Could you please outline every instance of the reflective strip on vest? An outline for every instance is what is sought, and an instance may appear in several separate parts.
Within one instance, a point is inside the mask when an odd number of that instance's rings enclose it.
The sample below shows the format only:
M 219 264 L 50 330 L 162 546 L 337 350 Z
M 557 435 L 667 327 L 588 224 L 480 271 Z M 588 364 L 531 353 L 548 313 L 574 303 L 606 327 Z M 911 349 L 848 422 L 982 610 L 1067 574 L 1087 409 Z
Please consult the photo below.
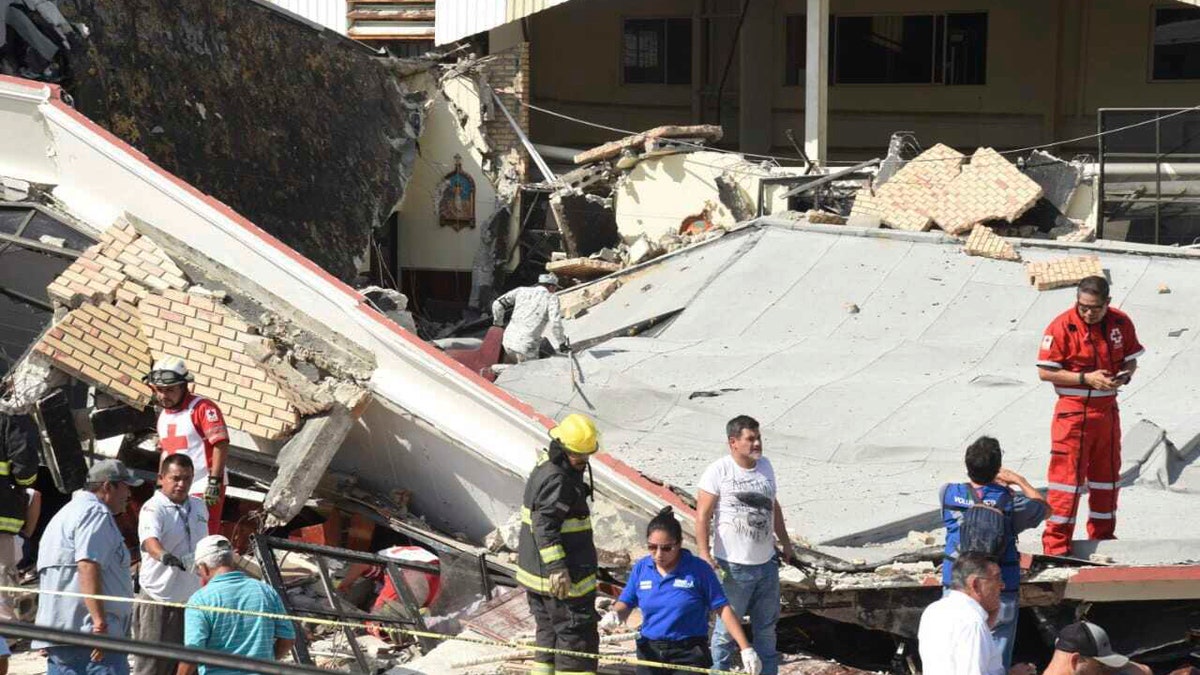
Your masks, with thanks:
M 552 546 L 540 549 L 539 550 L 539 554 L 543 563 L 549 564 L 567 557 L 565 551 L 561 545 L 556 544 Z
M 1062 387 L 1055 387 L 1055 392 L 1061 396 L 1072 396 L 1096 398 L 1103 397 L 1112 397 L 1117 395 L 1117 391 L 1105 391 L 1089 389 Z
M 530 671 L 531 675 L 555 675 L 555 667 L 554 663 L 534 662 Z
M 560 533 L 575 533 L 589 531 L 593 530 L 590 516 L 582 518 L 570 518 L 564 520 L 560 529 Z M 522 507 L 521 516 L 522 523 L 532 526 L 532 515 L 529 507 Z
M 1048 490 L 1075 494 L 1080 492 L 1080 487 L 1076 486 L 1051 482 L 1047 486 Z
M 547 578 L 534 575 L 522 569 L 517 569 L 516 576 L 517 582 L 530 590 L 544 594 L 550 594 L 549 582 Z M 571 585 L 568 593 L 568 597 L 576 598 L 584 596 L 595 591 L 597 586 L 596 574 L 592 574 Z
M 9 461 L 0 461 L 0 476 L 6 476 L 10 475 L 11 465 Z
M 0 517 L 0 532 L 5 532 L 18 533 L 25 523 L 25 519 L 4 517 Z
M 557 675 L 596 675 L 596 671 L 576 671 L 556 670 Z

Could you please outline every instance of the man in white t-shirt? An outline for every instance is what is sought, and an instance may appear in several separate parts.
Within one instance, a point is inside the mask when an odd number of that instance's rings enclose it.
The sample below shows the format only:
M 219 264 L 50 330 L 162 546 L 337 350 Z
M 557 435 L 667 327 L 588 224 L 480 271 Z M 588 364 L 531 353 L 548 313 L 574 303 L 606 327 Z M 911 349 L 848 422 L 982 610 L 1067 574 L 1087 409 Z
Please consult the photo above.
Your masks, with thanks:
M 193 482 L 194 464 L 186 453 L 175 453 L 164 458 L 160 468 L 159 480 L 160 488 L 143 506 L 140 512 L 138 526 L 141 554 L 139 599 L 184 603 L 201 587 L 201 579 L 191 570 L 197 543 L 208 534 L 208 510 L 204 500 L 188 494 Z M 139 603 L 134 607 L 132 633 L 135 640 L 183 645 L 184 609 Z M 174 675 L 178 666 L 175 660 L 134 656 L 133 675 Z
M 730 454 L 709 465 L 700 478 L 697 500 L 696 537 L 699 555 L 718 571 L 729 603 L 738 616 L 749 616 L 753 634 L 753 646 L 763 662 L 762 675 L 776 675 L 778 671 L 778 654 L 776 650 L 776 627 L 780 611 L 779 563 L 776 557 L 776 539 L 781 547 L 784 560 L 792 560 L 793 552 L 780 505 L 776 499 L 777 485 L 772 465 L 764 456 L 758 421 L 742 414 L 725 425 Z M 711 645 L 714 669 L 731 671 L 734 642 L 719 621 L 713 633 Z

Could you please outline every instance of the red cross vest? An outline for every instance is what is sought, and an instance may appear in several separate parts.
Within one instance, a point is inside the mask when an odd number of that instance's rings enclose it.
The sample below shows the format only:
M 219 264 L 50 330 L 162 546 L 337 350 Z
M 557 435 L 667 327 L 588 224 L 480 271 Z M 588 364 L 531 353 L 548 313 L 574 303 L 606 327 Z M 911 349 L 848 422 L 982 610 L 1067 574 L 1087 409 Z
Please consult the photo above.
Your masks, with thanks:
M 206 488 L 215 444 L 228 441 L 228 434 L 222 414 L 215 403 L 203 397 L 188 394 L 179 409 L 172 410 L 164 409 L 160 414 L 157 425 L 160 446 L 164 455 L 184 452 L 191 458 L 194 465 L 194 480 L 189 493 L 202 496 Z M 228 484 L 227 475 L 221 478 Z

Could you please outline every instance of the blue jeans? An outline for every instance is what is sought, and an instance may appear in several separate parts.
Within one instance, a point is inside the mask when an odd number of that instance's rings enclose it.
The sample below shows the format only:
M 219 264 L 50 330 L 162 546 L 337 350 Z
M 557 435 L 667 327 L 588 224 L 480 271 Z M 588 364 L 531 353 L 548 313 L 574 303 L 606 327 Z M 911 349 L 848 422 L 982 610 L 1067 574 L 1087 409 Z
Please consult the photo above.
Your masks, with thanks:
M 91 648 L 79 647 L 60 646 L 48 648 L 47 675 L 128 675 L 130 671 L 127 654 L 106 651 L 101 662 L 91 662 Z
M 1012 666 L 1012 657 L 1019 615 L 1019 591 L 1006 592 L 1001 593 L 1001 601 L 998 620 L 992 630 L 992 635 L 997 647 L 1002 653 L 1005 670 Z
M 749 616 L 753 637 L 752 645 L 763 662 L 762 675 L 778 675 L 779 661 L 776 646 L 776 627 L 780 614 L 781 599 L 778 562 L 774 559 L 759 565 L 744 565 L 718 560 L 718 564 L 724 574 L 722 586 L 732 609 L 738 617 Z M 718 620 L 712 636 L 711 646 L 714 668 L 718 670 L 731 670 L 733 653 L 740 651 L 722 622 Z

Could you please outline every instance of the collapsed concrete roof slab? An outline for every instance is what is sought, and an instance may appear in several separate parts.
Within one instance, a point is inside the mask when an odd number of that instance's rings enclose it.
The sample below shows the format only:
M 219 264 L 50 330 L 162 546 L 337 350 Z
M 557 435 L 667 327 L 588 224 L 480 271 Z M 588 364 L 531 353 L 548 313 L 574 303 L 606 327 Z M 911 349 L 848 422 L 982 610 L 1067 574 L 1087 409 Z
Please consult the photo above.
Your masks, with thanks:
M 1037 379 L 1034 361 L 1043 328 L 1074 301 L 1071 288 L 1038 292 L 1020 264 L 964 255 L 960 243 L 944 235 L 805 226 L 765 219 L 757 232 L 742 234 L 749 247 L 736 257 L 723 254 L 717 272 L 697 257 L 705 245 L 678 255 L 662 266 L 663 284 L 657 281 L 653 263 L 609 298 L 566 326 L 569 334 L 610 335 L 641 315 L 685 304 L 681 312 L 652 337 L 619 337 L 594 345 L 578 355 L 588 407 L 571 386 L 568 370 L 554 359 L 506 369 L 497 384 L 555 414 L 576 411 L 595 413 L 613 453 L 642 472 L 693 492 L 704 465 L 726 452 L 722 425 L 735 414 L 751 414 L 763 422 L 767 451 L 775 463 L 792 532 L 813 542 L 852 546 L 903 538 L 909 529 L 938 528 L 937 486 L 963 477 L 962 448 L 981 433 L 999 437 L 1007 465 L 1044 485 L 1054 393 Z M 1070 246 L 1016 242 L 1025 261 L 1046 261 L 1069 255 L 1097 255 L 1113 282 L 1114 304 L 1130 313 L 1148 350 L 1133 383 L 1121 394 L 1125 429 L 1149 419 L 1189 458 L 1200 444 L 1200 415 L 1192 404 L 1200 390 L 1191 374 L 1200 364 L 1200 256 L 1164 247 L 1134 247 L 1108 242 Z M 1122 493 L 1123 539 L 1172 538 L 1171 524 L 1200 516 L 1200 502 L 1174 492 L 1200 480 L 1200 468 L 1195 461 L 1177 467 L 1169 491 L 1138 483 Z M 604 307 L 625 292 L 627 305 Z M 707 248 L 732 245 L 722 239 Z M 1164 282 L 1173 293 L 1158 292 Z
M 171 174 L 61 101 L 60 88 L 0 75 L 0 127 L 11 132 L 13 141 L 0 145 L 0 174 L 50 186 L 51 196 L 74 217 L 102 231 L 127 214 L 205 256 L 213 264 L 237 272 L 308 321 L 329 327 L 331 335 L 374 357 L 368 385 L 374 398 L 333 461 L 332 469 L 357 476 L 362 488 L 387 493 L 395 489 L 412 490 L 414 511 L 426 516 L 431 525 L 477 540 L 518 513 L 523 482 L 546 443 L 550 419 L 486 381 L 374 310 L 364 297 L 227 206 Z M 665 503 L 688 510 L 672 492 L 648 481 L 611 456 L 602 456 L 594 467 L 599 500 L 619 508 L 623 517 L 644 523 Z

